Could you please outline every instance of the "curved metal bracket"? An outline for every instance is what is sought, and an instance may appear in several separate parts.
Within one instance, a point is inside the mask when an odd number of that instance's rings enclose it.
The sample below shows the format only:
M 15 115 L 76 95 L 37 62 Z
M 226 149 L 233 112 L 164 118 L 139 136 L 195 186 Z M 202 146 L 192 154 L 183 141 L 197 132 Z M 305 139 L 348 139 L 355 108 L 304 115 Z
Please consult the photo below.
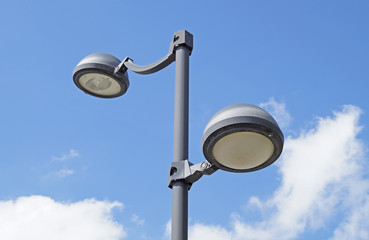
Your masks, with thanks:
M 185 30 L 180 30 L 174 34 L 174 36 L 170 44 L 169 51 L 167 55 L 161 59 L 151 64 L 145 65 L 136 65 L 133 60 L 127 57 L 116 67 L 114 73 L 119 73 L 123 74 L 125 72 L 129 69 L 134 72 L 140 74 L 149 74 L 157 72 L 166 67 L 175 61 L 175 49 L 180 46 L 185 46 L 189 49 L 191 54 L 193 47 L 193 35 Z
M 187 160 L 182 161 L 172 162 L 171 166 L 169 170 L 169 187 L 172 188 L 173 184 L 173 182 L 180 180 L 185 180 L 188 184 L 188 189 L 190 189 L 193 183 L 197 181 L 204 175 L 210 175 L 214 173 L 214 172 L 218 170 L 218 168 L 212 165 L 212 164 L 205 160 L 204 162 L 196 164 L 193 164 Z
M 171 64 L 175 59 L 174 55 L 173 53 L 167 55 L 163 58 L 154 63 L 147 65 L 141 66 L 143 65 L 136 65 L 131 58 L 127 58 L 126 62 L 124 62 L 124 66 L 128 69 L 139 74 L 149 74 L 157 72 Z

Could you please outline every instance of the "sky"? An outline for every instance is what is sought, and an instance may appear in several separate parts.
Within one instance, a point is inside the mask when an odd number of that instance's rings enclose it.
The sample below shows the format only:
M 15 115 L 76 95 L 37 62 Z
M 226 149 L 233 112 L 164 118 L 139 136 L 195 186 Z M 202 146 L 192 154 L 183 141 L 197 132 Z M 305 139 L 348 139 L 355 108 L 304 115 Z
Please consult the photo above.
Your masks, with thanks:
M 164 0 L 49 1 L 3 0 L 0 9 L 0 73 L 1 79 L 0 112 L 0 239 L 9 240 L 62 239 L 77 240 L 170 240 L 171 191 L 168 187 L 168 170 L 173 156 L 174 64 L 154 74 L 144 76 L 129 72 L 130 86 L 126 94 L 115 99 L 100 99 L 85 94 L 73 84 L 72 72 L 80 60 L 91 53 L 102 52 L 111 54 L 122 60 L 128 56 L 140 65 L 149 64 L 166 55 L 174 32 L 185 29 L 194 35 L 194 47 L 190 60 L 190 112 L 189 159 L 193 164 L 205 161 L 201 148 L 201 137 L 208 121 L 217 111 L 231 104 L 248 103 L 264 108 L 277 120 L 285 136 L 284 150 L 280 158 L 268 168 L 249 173 L 232 173 L 219 170 L 211 176 L 205 176 L 193 185 L 189 193 L 189 240 L 364 240 L 369 238 L 369 175 L 368 171 L 369 125 L 369 83 L 369 2 L 364 0 L 345 1 L 289 0 L 190 1 Z

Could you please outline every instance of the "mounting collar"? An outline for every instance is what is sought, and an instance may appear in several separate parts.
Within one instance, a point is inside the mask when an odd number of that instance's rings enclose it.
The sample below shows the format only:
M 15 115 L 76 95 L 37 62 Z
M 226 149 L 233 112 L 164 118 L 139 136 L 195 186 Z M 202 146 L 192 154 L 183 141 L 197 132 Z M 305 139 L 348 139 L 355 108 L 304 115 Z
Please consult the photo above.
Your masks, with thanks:
M 174 182 L 176 181 L 183 180 L 187 182 L 189 187 L 187 188 L 190 189 L 192 185 L 192 184 L 198 180 L 204 175 L 210 175 L 214 173 L 218 168 L 214 166 L 207 161 L 201 162 L 203 163 L 193 164 L 186 159 L 182 161 L 172 162 L 171 166 L 169 170 L 169 187 L 172 188 Z

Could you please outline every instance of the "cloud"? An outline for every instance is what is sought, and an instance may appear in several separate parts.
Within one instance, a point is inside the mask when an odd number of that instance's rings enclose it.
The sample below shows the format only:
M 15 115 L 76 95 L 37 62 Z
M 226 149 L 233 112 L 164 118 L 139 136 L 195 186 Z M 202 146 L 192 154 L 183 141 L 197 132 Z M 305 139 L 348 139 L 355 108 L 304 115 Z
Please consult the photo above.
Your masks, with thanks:
M 134 214 L 131 216 L 131 221 L 136 224 L 141 226 L 144 225 L 145 221 L 145 220 L 139 217 L 138 215 Z
M 54 161 L 58 161 L 62 162 L 79 156 L 79 154 L 76 150 L 72 149 L 71 149 L 68 154 L 64 154 L 61 156 L 60 157 L 52 156 L 52 160 Z
M 64 178 L 70 175 L 74 174 L 74 171 L 70 169 L 64 168 L 56 172 L 52 173 L 52 175 L 58 178 Z
M 42 196 L 31 196 L 29 197 L 20 197 L 16 200 L 0 201 L 0 239 L 13 240 L 25 239 L 30 240 L 47 240 L 51 239 L 56 240 L 81 240 L 85 239 L 92 240 L 119 240 L 126 236 L 126 232 L 122 226 L 113 220 L 112 211 L 115 208 L 123 208 L 122 204 L 118 202 L 98 201 L 94 199 L 87 199 L 79 202 L 71 203 L 65 203 L 57 202 L 48 197 Z
M 366 167 L 365 162 L 365 154 L 366 150 L 364 145 L 357 136 L 362 128 L 359 124 L 361 110 L 355 106 L 347 105 L 340 111 L 333 113 L 333 117 L 317 118 L 315 128 L 301 132 L 299 136 L 294 138 L 290 137 L 286 138 L 284 153 L 278 164 L 281 182 L 271 198 L 264 201 L 255 196 L 250 198 L 249 204 L 258 208 L 263 214 L 264 220 L 254 223 L 245 223 L 240 214 L 234 214 L 231 221 L 232 227 L 228 229 L 221 226 L 200 224 L 196 223 L 189 228 L 189 235 L 191 240 L 219 239 L 226 240 L 271 240 L 276 238 L 286 240 L 295 239 L 307 231 L 315 231 L 324 227 L 328 224 L 335 224 L 336 229 L 331 234 L 331 240 L 344 240 L 353 239 L 358 240 L 369 239 L 369 185 L 369 180 L 363 171 Z
M 74 170 L 64 167 L 58 171 L 50 172 L 43 177 L 44 180 L 57 179 L 62 179 L 74 174 L 75 172 Z
M 208 226 L 201 224 L 195 224 L 190 227 L 189 232 L 189 239 L 193 240 L 197 239 L 201 239 L 206 240 L 204 239 L 215 240 L 225 240 L 232 239 L 232 237 L 233 233 L 230 232 L 220 226 Z
M 293 120 L 292 119 L 289 113 L 286 109 L 285 103 L 279 103 L 274 100 L 274 98 L 270 98 L 268 102 L 266 102 L 259 104 L 259 106 L 269 112 L 277 122 L 280 127 L 283 128 L 287 128 L 291 122 Z
M 334 236 L 329 240 L 347 240 L 356 239 L 360 240 L 369 239 L 369 225 L 368 221 L 369 217 L 369 198 L 367 195 L 362 204 L 355 205 L 351 212 L 349 217 L 342 223 L 340 225 L 334 232 Z
M 162 239 L 170 239 L 171 235 L 171 220 L 172 222 L 171 218 L 166 224 L 165 227 L 165 231 Z
M 74 174 L 76 172 L 73 170 L 65 166 L 61 166 L 61 164 L 65 165 L 67 160 L 78 157 L 80 155 L 79 154 L 76 150 L 72 149 L 70 149 L 68 153 L 69 154 L 64 154 L 61 156 L 60 157 L 52 156 L 52 160 L 51 161 L 48 165 L 49 168 L 51 164 L 52 166 L 53 164 L 53 168 L 59 168 L 59 170 L 55 171 L 49 171 L 49 173 L 44 176 L 44 179 L 55 178 L 61 179 Z

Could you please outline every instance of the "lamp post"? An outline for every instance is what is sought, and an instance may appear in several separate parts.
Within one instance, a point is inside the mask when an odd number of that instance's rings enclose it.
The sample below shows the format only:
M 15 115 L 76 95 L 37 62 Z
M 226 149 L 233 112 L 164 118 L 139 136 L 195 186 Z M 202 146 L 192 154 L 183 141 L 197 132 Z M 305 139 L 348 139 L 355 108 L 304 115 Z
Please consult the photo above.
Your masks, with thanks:
M 283 134 L 278 125 L 271 115 L 259 107 L 247 104 L 237 104 L 229 106 L 221 110 L 212 117 L 205 129 L 201 143 L 206 161 L 193 165 L 188 159 L 189 85 L 189 60 L 193 47 L 193 36 L 185 30 L 181 30 L 175 33 L 170 45 L 168 54 L 157 62 L 143 66 L 134 64 L 133 60 L 127 57 L 122 61 L 111 55 L 104 53 L 97 53 L 89 55 L 79 62 L 73 72 L 74 83 L 84 92 L 93 96 L 103 98 L 112 98 L 122 96 L 129 88 L 128 69 L 139 74 L 150 74 L 159 71 L 172 63 L 176 61 L 175 76 L 175 95 L 174 128 L 173 159 L 169 171 L 169 186 L 172 190 L 172 229 L 171 236 L 172 240 L 187 240 L 188 224 L 188 191 L 194 183 L 204 175 L 209 175 L 220 169 L 233 172 L 247 172 L 259 170 L 273 163 L 281 155 L 284 139 Z

